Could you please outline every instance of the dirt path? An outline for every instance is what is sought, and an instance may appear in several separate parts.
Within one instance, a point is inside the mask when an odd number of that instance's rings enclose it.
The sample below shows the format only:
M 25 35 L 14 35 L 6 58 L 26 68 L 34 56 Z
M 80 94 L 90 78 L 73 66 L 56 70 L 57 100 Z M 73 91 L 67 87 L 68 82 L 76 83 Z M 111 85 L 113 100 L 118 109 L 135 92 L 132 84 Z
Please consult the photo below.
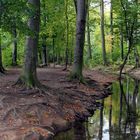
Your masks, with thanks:
M 69 128 L 75 120 L 84 120 L 88 117 L 92 115 L 95 110 L 100 107 L 100 103 L 96 101 L 109 95 L 110 93 L 107 87 L 116 79 L 110 75 L 104 74 L 100 72 L 94 71 L 85 71 L 84 74 L 86 80 L 86 84 L 83 84 L 75 82 L 70 82 L 68 76 L 69 72 L 62 71 L 62 68 L 39 68 L 38 71 L 38 75 L 40 82 L 49 87 L 46 92 L 41 92 L 37 89 L 26 91 L 25 94 L 23 88 L 17 88 L 10 86 L 15 83 L 20 73 L 20 69 L 8 69 L 6 76 L 0 77 L 0 140 L 22 140 L 24 137 L 24 140 L 38 140 L 42 138 L 48 139 L 60 131 L 64 130 Z

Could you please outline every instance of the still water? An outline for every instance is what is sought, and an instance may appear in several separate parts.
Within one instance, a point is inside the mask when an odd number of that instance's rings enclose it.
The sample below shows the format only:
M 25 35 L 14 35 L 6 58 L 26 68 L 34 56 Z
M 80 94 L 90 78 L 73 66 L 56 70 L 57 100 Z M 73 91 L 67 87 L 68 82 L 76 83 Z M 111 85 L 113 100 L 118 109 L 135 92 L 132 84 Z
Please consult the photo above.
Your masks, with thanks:
M 112 92 L 112 95 L 100 101 L 102 105 L 101 109 L 96 110 L 93 116 L 88 119 L 89 120 L 84 123 L 80 122 L 76 122 L 71 130 L 67 131 L 68 132 L 63 132 L 57 135 L 54 139 L 55 140 L 140 140 L 140 82 L 136 80 L 131 79 L 130 77 L 126 77 L 126 78 L 122 83 L 118 82 L 114 83 L 111 88 Z

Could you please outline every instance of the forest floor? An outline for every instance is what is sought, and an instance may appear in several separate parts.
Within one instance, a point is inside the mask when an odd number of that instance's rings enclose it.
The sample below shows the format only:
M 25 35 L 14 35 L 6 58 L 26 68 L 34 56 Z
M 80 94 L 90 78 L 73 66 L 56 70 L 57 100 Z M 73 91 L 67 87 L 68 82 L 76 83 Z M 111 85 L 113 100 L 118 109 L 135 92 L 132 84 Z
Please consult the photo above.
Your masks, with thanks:
M 132 70 L 128 72 L 130 76 L 134 78 L 135 79 L 140 80 L 140 68 L 139 68 Z
M 74 81 L 70 81 L 68 76 L 71 71 L 62 71 L 62 67 L 58 68 L 38 68 L 38 77 L 42 84 L 46 85 L 49 89 L 47 91 L 43 92 L 38 89 L 34 89 L 26 91 L 21 88 L 12 86 L 16 81 L 21 73 L 21 69 L 13 68 L 7 70 L 5 76 L 0 76 L 0 140 L 31 140 L 48 139 L 53 136 L 57 133 L 63 130 L 70 128 L 74 121 L 79 120 L 83 120 L 87 119 L 87 117 L 91 116 L 96 109 L 102 107 L 98 100 L 103 98 L 111 94 L 109 87 L 110 84 L 118 78 L 106 73 L 102 73 L 101 71 L 93 70 L 84 70 L 85 83 L 84 84 Z

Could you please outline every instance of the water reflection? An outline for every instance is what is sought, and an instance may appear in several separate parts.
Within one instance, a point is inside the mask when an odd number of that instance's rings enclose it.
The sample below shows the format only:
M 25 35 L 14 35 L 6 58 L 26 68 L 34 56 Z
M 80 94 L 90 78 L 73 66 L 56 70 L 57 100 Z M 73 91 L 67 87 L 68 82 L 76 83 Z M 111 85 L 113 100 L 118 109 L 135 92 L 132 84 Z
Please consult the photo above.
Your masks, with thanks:
M 103 134 L 103 118 L 104 104 L 104 98 L 102 101 L 102 106 L 100 110 L 100 121 L 99 134 L 99 140 L 102 140 Z
M 86 140 L 86 131 L 85 126 L 83 122 L 75 122 L 74 127 L 74 140 Z
M 102 105 L 101 109 L 96 111 L 93 117 L 89 118 L 88 122 L 87 122 L 83 124 L 80 122 L 76 122 L 73 129 L 67 132 L 59 134 L 55 139 L 56 140 L 140 140 L 140 91 L 139 89 L 140 85 L 139 81 L 131 79 L 132 78 L 127 77 L 123 82 L 118 82 L 113 84 L 112 89 L 113 94 L 109 97 L 101 101 Z

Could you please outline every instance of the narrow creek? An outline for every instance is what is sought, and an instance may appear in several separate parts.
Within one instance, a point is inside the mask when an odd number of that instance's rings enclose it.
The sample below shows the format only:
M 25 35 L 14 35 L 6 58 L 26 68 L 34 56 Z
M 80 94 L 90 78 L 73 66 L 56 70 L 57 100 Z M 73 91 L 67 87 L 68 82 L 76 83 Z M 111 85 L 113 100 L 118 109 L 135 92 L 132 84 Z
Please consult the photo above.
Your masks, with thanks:
M 111 88 L 113 94 L 106 98 L 101 100 L 102 105 L 101 109 L 96 110 L 93 116 L 88 119 L 89 120 L 84 123 L 80 122 L 76 122 L 71 130 L 64 132 L 59 133 L 54 139 L 55 140 L 140 140 L 140 81 L 132 79 L 133 78 L 127 77 L 126 77 L 121 84 L 118 82 L 114 83 Z

